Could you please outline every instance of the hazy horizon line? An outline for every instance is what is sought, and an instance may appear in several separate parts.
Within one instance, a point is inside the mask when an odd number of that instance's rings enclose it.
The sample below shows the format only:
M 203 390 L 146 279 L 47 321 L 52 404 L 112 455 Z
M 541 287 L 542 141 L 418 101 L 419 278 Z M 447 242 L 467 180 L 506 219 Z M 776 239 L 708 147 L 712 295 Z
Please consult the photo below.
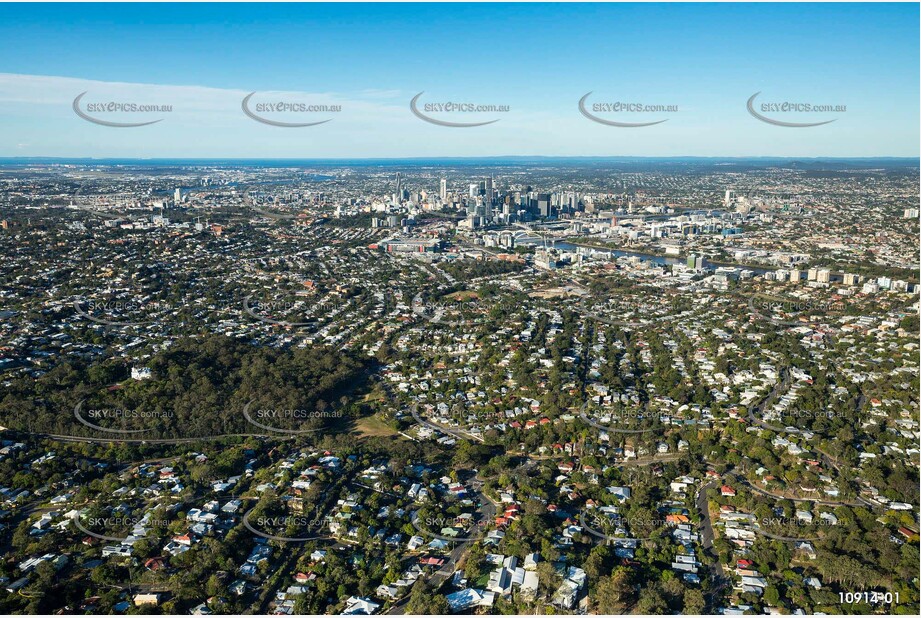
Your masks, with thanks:
M 368 157 L 364 156 L 344 157 L 245 157 L 227 156 L 175 157 L 136 157 L 114 156 L 99 157 L 47 156 L 0 156 L 0 162 L 15 161 L 142 161 L 150 162 L 157 161 L 393 161 L 476 160 L 552 159 L 569 160 L 714 160 L 737 161 L 760 160 L 797 160 L 820 161 L 826 160 L 845 161 L 874 161 L 878 160 L 903 161 L 915 161 L 921 164 L 921 156 L 896 156 L 892 155 L 854 156 L 831 155 L 827 156 L 753 155 L 570 155 L 504 155 L 454 156 L 450 155 L 407 157 Z

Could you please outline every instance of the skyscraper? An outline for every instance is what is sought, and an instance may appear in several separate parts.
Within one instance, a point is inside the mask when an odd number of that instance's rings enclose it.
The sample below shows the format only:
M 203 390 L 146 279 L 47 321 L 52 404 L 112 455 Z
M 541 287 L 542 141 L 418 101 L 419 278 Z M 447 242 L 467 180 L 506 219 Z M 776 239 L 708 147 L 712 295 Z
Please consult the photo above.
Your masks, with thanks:
M 442 203 L 446 202 L 447 198 L 447 179 L 442 178 L 440 182 L 440 196 Z
M 400 172 L 397 172 L 396 177 L 396 188 L 395 192 L 396 200 L 394 200 L 398 202 L 402 201 L 403 197 L 402 177 Z
M 705 270 L 706 264 L 703 256 L 699 255 L 691 254 L 687 257 L 687 268 L 694 270 Z
M 551 205 L 551 194 L 537 194 L 537 208 L 538 212 L 541 217 L 547 217 L 551 216 L 552 212 Z

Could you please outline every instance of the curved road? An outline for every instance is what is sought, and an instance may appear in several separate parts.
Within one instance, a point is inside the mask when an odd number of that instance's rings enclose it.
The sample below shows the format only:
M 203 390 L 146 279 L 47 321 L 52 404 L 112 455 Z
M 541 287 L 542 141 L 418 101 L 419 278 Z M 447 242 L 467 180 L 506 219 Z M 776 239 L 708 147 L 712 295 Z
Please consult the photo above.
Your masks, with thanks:
M 36 432 L 26 432 L 28 436 L 33 436 L 67 442 L 102 443 L 138 443 L 161 444 L 175 444 L 192 443 L 200 441 L 208 441 L 231 437 L 260 437 L 278 439 L 291 439 L 296 436 L 287 436 L 249 433 L 245 434 L 222 434 L 207 436 L 184 438 L 164 439 L 118 438 L 112 437 L 100 438 Z
M 447 428 L 424 419 L 418 414 L 418 405 L 413 405 L 410 409 L 411 416 L 420 424 L 432 430 L 447 434 L 460 439 L 470 440 L 471 439 L 477 440 L 482 443 L 484 440 L 483 438 L 472 434 L 468 434 L 464 432 Z

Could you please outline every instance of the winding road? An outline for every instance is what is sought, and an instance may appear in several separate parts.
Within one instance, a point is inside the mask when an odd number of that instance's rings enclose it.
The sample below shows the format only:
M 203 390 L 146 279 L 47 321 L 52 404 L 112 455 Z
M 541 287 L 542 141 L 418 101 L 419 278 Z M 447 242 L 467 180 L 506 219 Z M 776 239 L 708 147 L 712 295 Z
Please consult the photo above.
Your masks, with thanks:
M 413 405 L 410 409 L 411 416 L 420 424 L 432 430 L 447 434 L 459 439 L 463 439 L 467 440 L 472 439 L 476 440 L 482 443 L 485 440 L 481 437 L 458 430 L 450 429 L 422 418 L 418 413 L 418 405 Z

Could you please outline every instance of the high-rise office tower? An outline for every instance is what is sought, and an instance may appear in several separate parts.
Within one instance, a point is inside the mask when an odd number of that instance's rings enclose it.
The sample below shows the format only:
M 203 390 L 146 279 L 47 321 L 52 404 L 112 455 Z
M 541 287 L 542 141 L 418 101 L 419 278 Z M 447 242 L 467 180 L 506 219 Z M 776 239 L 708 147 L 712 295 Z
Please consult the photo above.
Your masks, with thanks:
M 540 217 L 549 217 L 552 211 L 551 202 L 551 194 L 537 194 L 537 207 Z
M 447 179 L 442 178 L 440 182 L 440 197 L 443 203 L 447 201 Z

